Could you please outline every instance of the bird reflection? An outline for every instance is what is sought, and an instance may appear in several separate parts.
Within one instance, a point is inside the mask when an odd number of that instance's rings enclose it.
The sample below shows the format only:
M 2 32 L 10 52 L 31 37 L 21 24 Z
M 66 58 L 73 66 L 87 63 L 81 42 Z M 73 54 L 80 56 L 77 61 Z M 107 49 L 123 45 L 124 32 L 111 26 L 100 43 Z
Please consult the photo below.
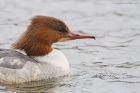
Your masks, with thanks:
M 57 89 L 55 88 L 61 84 L 59 83 L 69 78 L 67 77 L 58 77 L 56 78 L 49 79 L 45 80 L 37 81 L 28 82 L 17 84 L 4 84 L 0 83 L 0 85 L 6 87 L 6 90 L 7 88 L 10 92 L 11 91 L 18 93 L 22 93 L 20 92 L 25 93 L 23 92 L 30 93 L 56 93 L 53 91 Z

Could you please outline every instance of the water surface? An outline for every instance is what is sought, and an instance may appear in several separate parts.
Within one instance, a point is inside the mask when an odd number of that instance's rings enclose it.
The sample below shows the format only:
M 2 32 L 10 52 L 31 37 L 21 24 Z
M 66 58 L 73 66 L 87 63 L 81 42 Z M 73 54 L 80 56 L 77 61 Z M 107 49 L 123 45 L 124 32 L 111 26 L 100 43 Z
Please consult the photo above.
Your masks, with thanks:
M 78 31 L 86 33 L 94 34 L 97 39 L 95 40 L 79 40 L 60 43 L 55 44 L 54 47 L 59 49 L 64 52 L 68 59 L 70 63 L 71 71 L 70 76 L 68 77 L 46 81 L 32 82 L 32 84 L 10 85 L 0 85 L 0 93 L 8 93 L 31 92 L 35 91 L 39 92 L 43 91 L 49 93 L 140 93 L 140 53 L 140 19 L 140 12 L 138 11 L 140 8 L 140 2 L 129 4 L 121 4 L 113 3 L 110 1 L 100 0 L 102 1 L 88 0 L 1 0 L 0 7 L 1 11 L 0 12 L 0 48 L 7 48 L 26 30 L 26 26 L 29 24 L 29 20 L 32 16 L 37 15 L 47 15 L 56 17 L 65 21 L 66 23 L 72 31 Z

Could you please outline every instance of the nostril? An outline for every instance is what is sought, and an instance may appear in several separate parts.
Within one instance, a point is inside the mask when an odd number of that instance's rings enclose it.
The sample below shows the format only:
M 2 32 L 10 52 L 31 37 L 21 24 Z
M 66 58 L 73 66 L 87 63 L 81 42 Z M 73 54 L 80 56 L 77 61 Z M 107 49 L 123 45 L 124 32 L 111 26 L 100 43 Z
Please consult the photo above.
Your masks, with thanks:
M 77 36 L 81 36 L 78 34 L 74 35 Z

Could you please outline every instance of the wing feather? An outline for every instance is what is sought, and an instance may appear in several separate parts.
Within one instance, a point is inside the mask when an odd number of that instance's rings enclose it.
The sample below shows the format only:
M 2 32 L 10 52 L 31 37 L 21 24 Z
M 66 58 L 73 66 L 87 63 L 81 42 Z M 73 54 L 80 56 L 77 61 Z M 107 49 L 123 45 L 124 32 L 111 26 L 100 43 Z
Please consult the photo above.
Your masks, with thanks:
M 31 62 L 38 62 L 36 60 L 30 57 L 19 52 L 15 50 L 7 49 L 0 49 L 0 67 L 8 68 L 13 69 L 19 69 L 23 68 L 26 63 L 30 61 Z

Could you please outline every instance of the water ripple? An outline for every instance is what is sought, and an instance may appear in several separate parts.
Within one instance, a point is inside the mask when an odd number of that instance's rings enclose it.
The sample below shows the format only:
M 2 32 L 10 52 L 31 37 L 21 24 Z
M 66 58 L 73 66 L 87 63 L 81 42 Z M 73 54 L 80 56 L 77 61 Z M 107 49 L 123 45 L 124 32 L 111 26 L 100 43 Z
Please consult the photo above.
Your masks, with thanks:
M 126 80 L 124 79 L 136 78 L 140 78 L 140 76 L 128 75 L 130 74 L 124 73 L 98 73 L 91 78 L 99 78 L 105 80 L 113 80 L 113 81 L 117 79 L 123 79 Z
M 139 67 L 140 65 L 140 61 L 135 62 L 131 63 L 133 62 L 127 62 L 120 64 L 119 64 L 114 67 L 121 68 L 128 68 Z

